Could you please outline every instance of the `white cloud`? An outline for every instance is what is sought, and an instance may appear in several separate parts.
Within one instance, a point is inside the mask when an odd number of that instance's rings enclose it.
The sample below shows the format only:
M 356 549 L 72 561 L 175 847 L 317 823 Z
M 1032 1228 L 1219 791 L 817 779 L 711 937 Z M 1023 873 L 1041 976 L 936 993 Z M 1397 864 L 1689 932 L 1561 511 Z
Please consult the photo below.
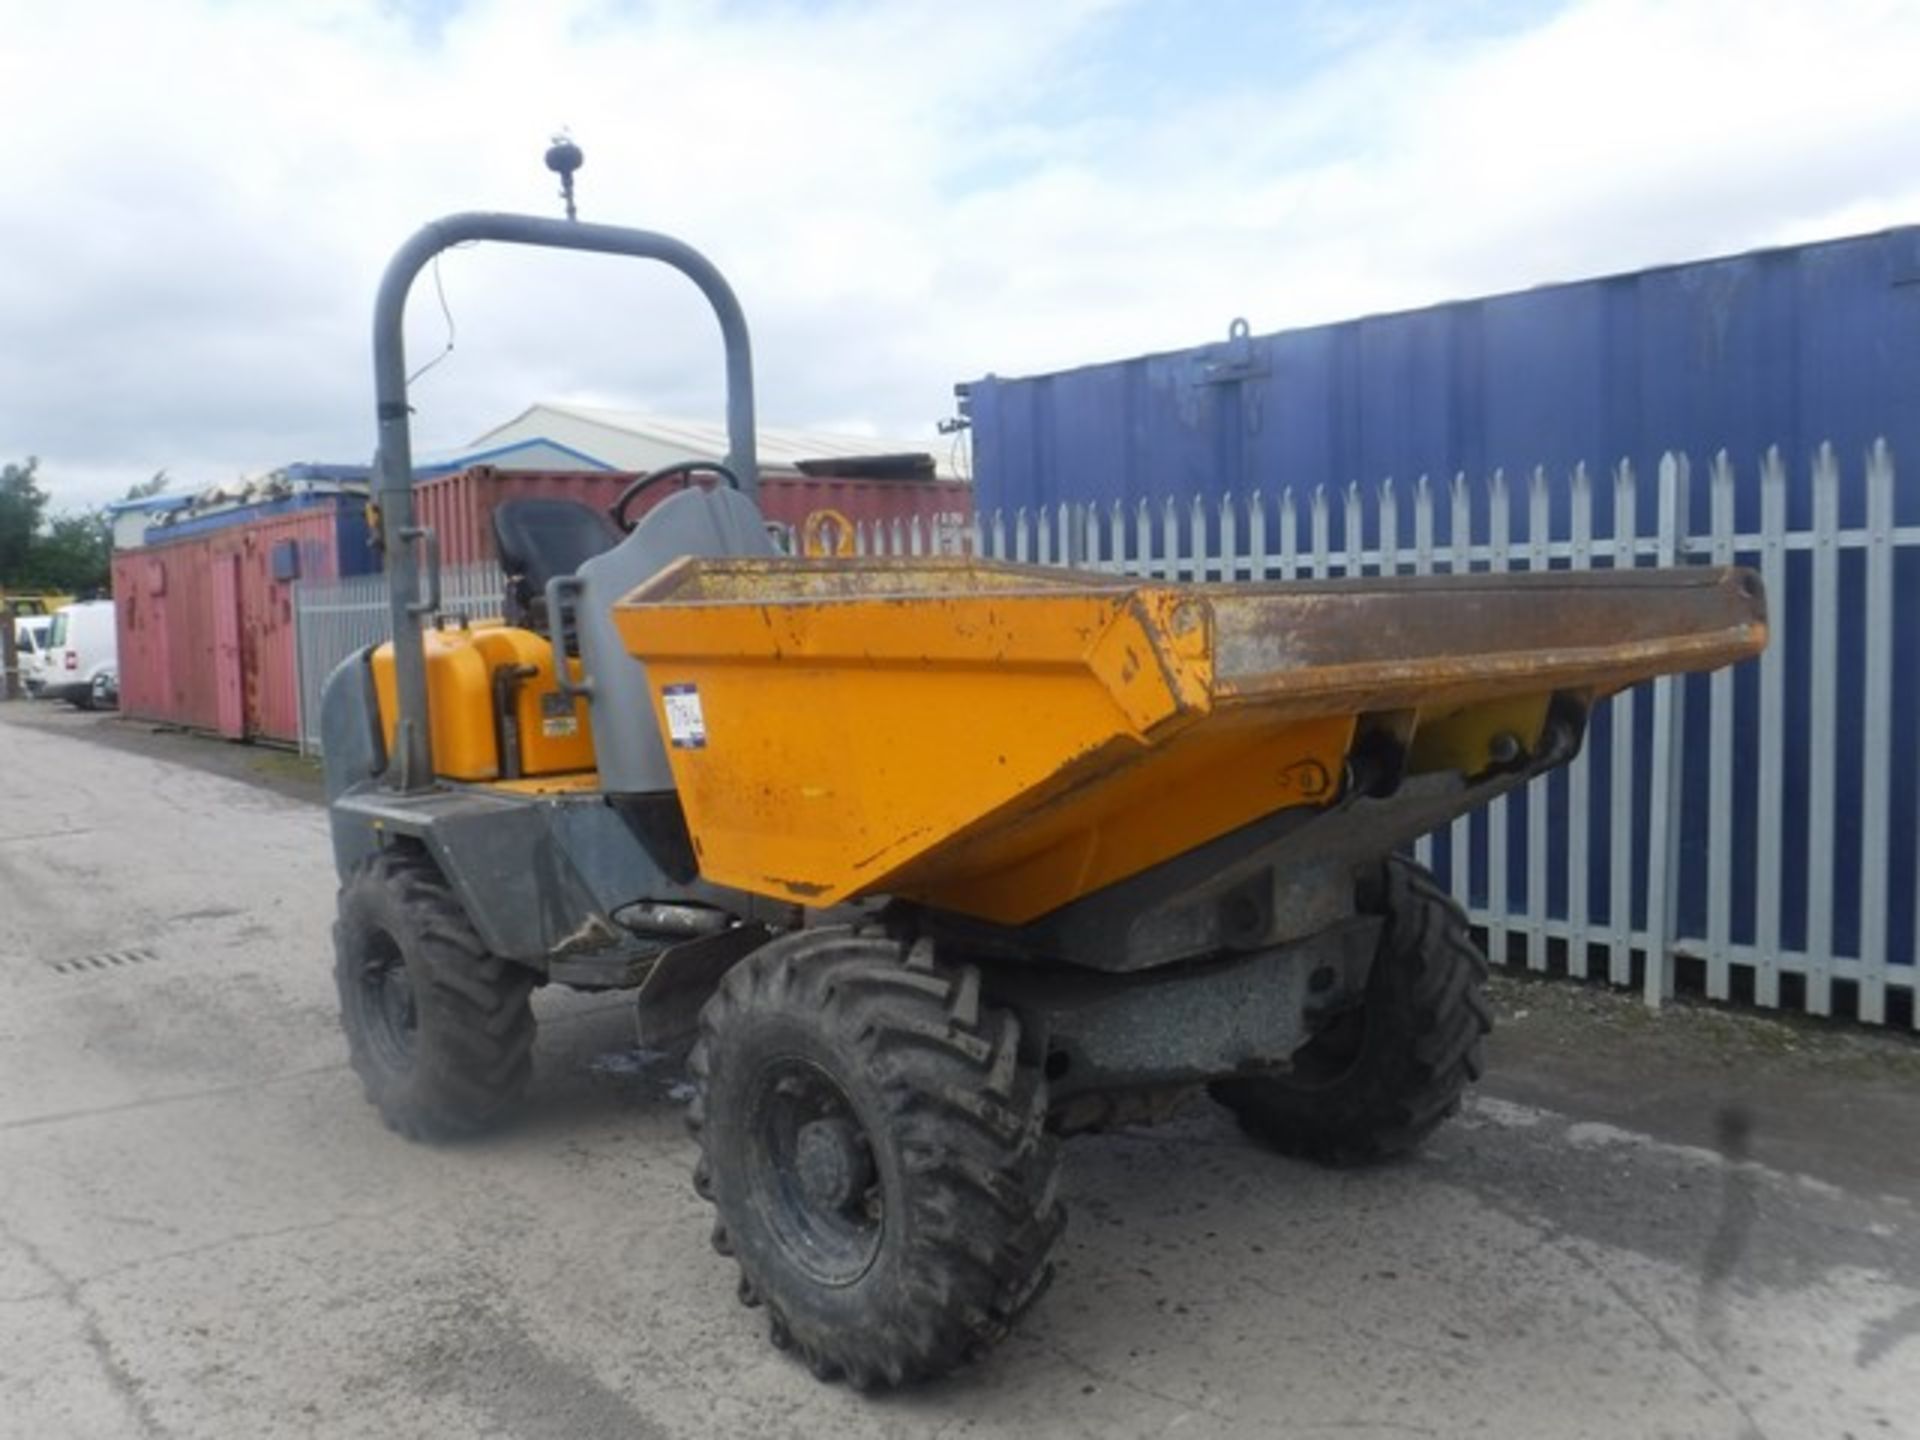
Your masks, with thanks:
M 1433 7 L 1378 8 L 1358 22 L 1303 4 L 1324 58 L 1280 83 L 1176 81 L 1168 53 L 1128 42 L 1137 5 L 1020 3 L 434 5 L 166 0 L 72 6 L 0 0 L 0 90 L 9 100 L 0 158 L 0 457 L 38 453 L 60 504 L 100 500 L 163 464 L 191 484 L 294 459 L 363 459 L 373 443 L 366 324 L 384 257 L 422 219 L 457 208 L 557 209 L 538 155 L 551 128 L 569 123 L 586 148 L 582 213 L 681 233 L 731 274 L 753 321 L 764 417 L 928 437 L 955 380 L 1044 369 L 1210 339 L 1241 313 L 1260 329 L 1920 219 L 1920 180 L 1907 160 L 1920 102 L 1903 71 L 1920 51 L 1920 9 L 1908 4 L 1588 0 L 1524 23 L 1436 30 Z M 443 263 L 459 347 L 417 387 L 421 446 L 457 444 L 537 398 L 586 398 L 688 413 L 718 408 L 718 344 L 685 282 L 628 262 L 474 249 Z M 439 349 L 445 327 L 423 282 L 409 324 L 415 364 Z M 1227 13 L 1171 0 L 1162 46 Z

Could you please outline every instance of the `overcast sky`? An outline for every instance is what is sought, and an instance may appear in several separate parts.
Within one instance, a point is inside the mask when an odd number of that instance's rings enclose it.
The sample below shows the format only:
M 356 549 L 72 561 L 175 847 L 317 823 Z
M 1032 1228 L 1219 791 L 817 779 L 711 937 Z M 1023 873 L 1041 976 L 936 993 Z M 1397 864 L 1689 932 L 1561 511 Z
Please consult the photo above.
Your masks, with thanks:
M 752 323 L 763 420 L 928 439 L 960 379 L 1039 371 L 1218 339 L 1236 314 L 1263 330 L 1920 220 L 1920 5 L 1911 0 L 1434 0 L 877 0 L 873 3 L 411 0 L 0 0 L 0 459 L 37 454 L 58 509 L 103 501 L 163 466 L 188 488 L 302 459 L 365 461 L 374 443 L 367 332 L 384 259 L 424 219 L 460 208 L 559 212 L 541 151 L 563 124 L 584 147 L 581 216 L 672 231 L 708 252 L 731 277 Z M 713 326 L 684 280 L 634 262 L 477 248 L 448 255 L 441 270 L 457 348 L 415 386 L 419 447 L 455 447 L 539 399 L 572 399 L 684 415 L 717 415 L 719 358 Z M 409 313 L 410 364 L 432 358 L 448 333 L 431 284 L 422 282 Z

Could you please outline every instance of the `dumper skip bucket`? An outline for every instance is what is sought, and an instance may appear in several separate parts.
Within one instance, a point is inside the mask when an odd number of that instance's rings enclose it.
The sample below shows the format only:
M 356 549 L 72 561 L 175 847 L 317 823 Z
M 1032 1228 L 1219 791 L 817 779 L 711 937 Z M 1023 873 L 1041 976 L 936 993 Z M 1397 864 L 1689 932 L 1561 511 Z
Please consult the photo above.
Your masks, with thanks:
M 1180 585 L 950 558 L 809 561 L 687 558 L 632 593 L 614 611 L 628 651 L 644 664 L 702 874 L 711 881 L 813 906 L 890 893 L 998 923 L 1019 924 L 1285 808 L 1333 805 L 1347 788 L 1356 735 L 1386 716 L 1411 772 L 1452 769 L 1470 777 L 1532 749 L 1556 695 L 1587 703 L 1656 674 L 1713 668 L 1756 653 L 1766 642 L 1764 596 L 1751 571 L 1718 569 L 1480 575 L 1245 585 Z

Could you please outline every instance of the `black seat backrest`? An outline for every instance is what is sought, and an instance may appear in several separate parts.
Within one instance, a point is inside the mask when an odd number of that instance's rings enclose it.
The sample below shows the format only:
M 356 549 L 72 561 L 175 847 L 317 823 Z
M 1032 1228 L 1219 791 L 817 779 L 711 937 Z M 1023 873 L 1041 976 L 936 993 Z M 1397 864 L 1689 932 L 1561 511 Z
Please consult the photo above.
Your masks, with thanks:
M 607 513 L 572 499 L 523 498 L 504 501 L 492 511 L 492 524 L 498 553 L 507 578 L 504 618 L 507 624 L 547 630 L 545 591 L 550 578 L 574 575 L 586 561 L 613 548 L 622 537 Z

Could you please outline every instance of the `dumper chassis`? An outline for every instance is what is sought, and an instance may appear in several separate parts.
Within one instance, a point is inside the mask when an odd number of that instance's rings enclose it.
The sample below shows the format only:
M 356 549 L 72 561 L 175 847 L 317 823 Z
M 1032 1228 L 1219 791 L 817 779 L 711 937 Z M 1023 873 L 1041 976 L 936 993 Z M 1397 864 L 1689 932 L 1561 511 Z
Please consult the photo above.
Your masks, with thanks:
M 757 511 L 751 366 L 744 317 L 719 271 L 669 236 L 575 222 L 468 213 L 427 225 L 392 260 L 375 306 L 376 490 L 395 638 L 344 663 L 327 683 L 321 718 L 339 893 L 335 971 L 351 1063 L 386 1124 L 422 1141 L 464 1138 L 499 1122 L 531 1084 L 537 988 L 633 989 L 641 1044 L 689 1048 L 695 1189 L 714 1208 L 713 1247 L 738 1262 L 738 1295 L 816 1375 L 868 1388 L 938 1377 L 987 1349 L 1042 1293 L 1064 1217 L 1057 1188 L 1061 1136 L 1157 1118 L 1204 1092 L 1279 1150 L 1335 1164 L 1405 1153 L 1452 1112 L 1481 1067 L 1486 963 L 1455 901 L 1399 852 L 1415 838 L 1573 758 L 1597 700 L 1634 680 L 1750 655 L 1766 635 L 1759 585 L 1743 571 L 1395 579 L 1288 586 L 1179 586 L 966 561 L 790 561 L 775 555 Z M 476 239 L 653 258 L 691 278 L 715 309 L 727 355 L 729 456 L 633 524 L 535 502 L 495 520 L 509 594 L 502 621 L 455 615 L 439 602 L 435 537 L 415 523 L 401 316 L 414 277 L 442 249 Z

